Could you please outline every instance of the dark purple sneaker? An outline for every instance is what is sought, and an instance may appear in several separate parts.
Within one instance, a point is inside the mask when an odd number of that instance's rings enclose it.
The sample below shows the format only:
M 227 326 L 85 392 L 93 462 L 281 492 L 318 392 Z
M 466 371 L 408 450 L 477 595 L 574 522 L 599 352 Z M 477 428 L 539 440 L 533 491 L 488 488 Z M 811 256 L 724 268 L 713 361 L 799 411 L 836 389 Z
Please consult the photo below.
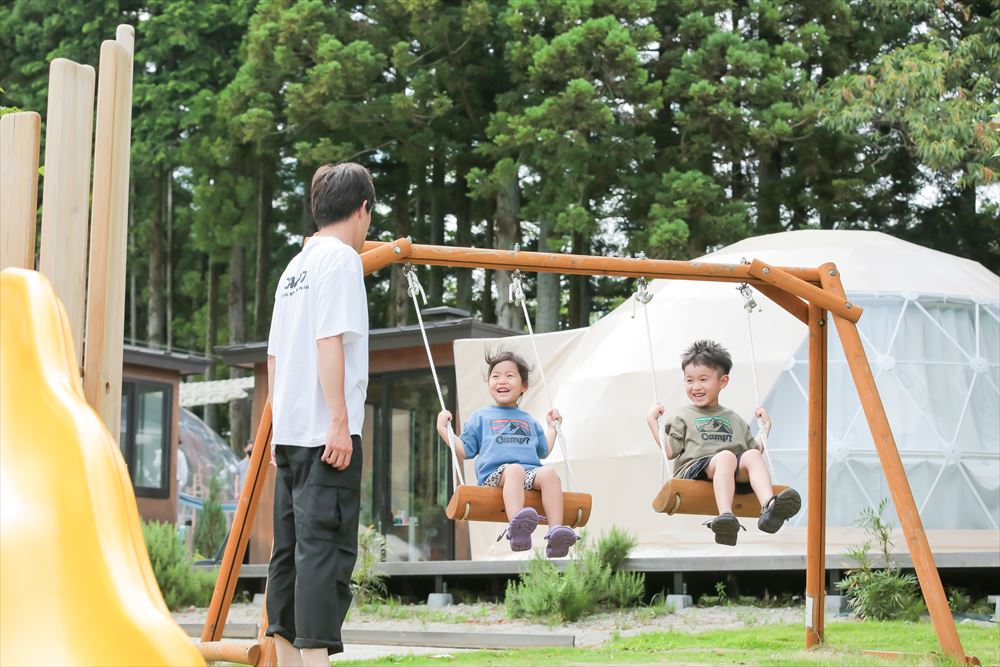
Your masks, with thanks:
M 548 542 L 546 549 L 546 557 L 553 558 L 563 557 L 567 555 L 570 548 L 578 541 L 578 537 L 572 529 L 566 526 L 560 525 L 551 528 L 545 538 Z
M 532 545 L 531 537 L 541 518 L 537 512 L 532 507 L 525 507 L 518 512 L 511 521 L 508 528 L 508 537 L 512 551 L 518 552 L 530 550 Z

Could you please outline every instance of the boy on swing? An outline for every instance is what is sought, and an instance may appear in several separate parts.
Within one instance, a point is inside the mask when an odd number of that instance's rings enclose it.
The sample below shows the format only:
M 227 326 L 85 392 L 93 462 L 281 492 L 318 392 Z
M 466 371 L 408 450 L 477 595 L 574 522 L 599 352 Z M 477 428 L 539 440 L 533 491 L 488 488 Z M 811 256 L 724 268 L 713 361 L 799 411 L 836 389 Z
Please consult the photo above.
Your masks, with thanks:
M 799 511 L 801 504 L 800 495 L 792 488 L 775 495 L 769 473 L 763 457 L 762 445 L 752 435 L 748 424 L 737 414 L 719 404 L 719 394 L 728 384 L 732 361 L 729 352 L 715 341 L 701 340 L 691 345 L 682 355 L 681 362 L 686 393 L 691 403 L 682 407 L 667 421 L 662 444 L 657 419 L 666 412 L 662 404 L 654 405 L 646 419 L 657 446 L 663 447 L 668 459 L 675 460 L 674 478 L 712 481 L 719 516 L 708 522 L 717 543 L 732 546 L 736 544 L 739 531 L 742 527 L 732 510 L 735 491 L 755 493 L 763 508 L 757 525 L 763 532 L 776 533 L 785 522 Z M 758 407 L 754 414 L 761 420 L 765 439 L 771 428 L 770 419 L 763 407 Z

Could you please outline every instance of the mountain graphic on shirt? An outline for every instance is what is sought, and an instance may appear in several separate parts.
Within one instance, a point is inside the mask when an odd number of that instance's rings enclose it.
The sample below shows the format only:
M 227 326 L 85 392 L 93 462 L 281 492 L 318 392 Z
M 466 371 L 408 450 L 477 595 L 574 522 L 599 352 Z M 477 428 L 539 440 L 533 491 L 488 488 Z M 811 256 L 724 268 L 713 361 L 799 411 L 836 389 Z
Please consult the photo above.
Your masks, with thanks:
M 715 433 L 732 435 L 733 431 L 728 418 L 716 416 L 714 417 L 701 417 L 696 419 L 696 428 L 699 433 Z
M 495 419 L 491 421 L 491 428 L 496 437 L 497 444 L 526 444 L 530 441 L 531 431 L 528 422 L 524 420 L 514 419 Z

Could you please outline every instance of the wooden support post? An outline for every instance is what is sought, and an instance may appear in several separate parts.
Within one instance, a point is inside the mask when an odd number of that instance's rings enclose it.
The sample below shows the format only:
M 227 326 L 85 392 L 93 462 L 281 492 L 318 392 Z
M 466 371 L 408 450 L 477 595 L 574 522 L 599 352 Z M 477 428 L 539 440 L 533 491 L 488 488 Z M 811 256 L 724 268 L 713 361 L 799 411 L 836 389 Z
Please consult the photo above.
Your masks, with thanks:
M 38 171 L 40 132 L 40 115 L 35 112 L 19 112 L 5 115 L 0 120 L 0 270 L 11 267 L 34 270 Z
M 855 323 L 835 315 L 834 320 L 880 462 L 888 484 L 933 626 L 945 654 L 963 664 L 967 662 L 933 557 L 877 387 Z M 820 276 L 824 289 L 845 301 L 846 297 L 838 270 L 832 265 L 826 265 Z
M 50 63 L 46 129 L 46 138 L 39 270 L 47 277 L 66 310 L 78 365 L 82 367 L 89 231 L 90 182 L 95 85 L 95 69 L 60 57 Z
M 827 327 L 825 311 L 811 304 L 809 308 L 809 338 L 808 461 L 808 510 L 806 562 L 806 649 L 811 648 L 824 641 L 825 607 L 825 552 L 826 486 L 827 342 Z
M 412 243 L 409 239 L 403 238 L 362 252 L 361 256 L 364 275 L 368 275 L 395 262 L 401 261 L 409 256 L 412 250 Z
M 251 644 L 219 642 L 200 642 L 195 645 L 201 655 L 207 662 L 218 661 L 249 665 L 255 665 L 259 659 L 261 652 L 259 645 L 255 643 Z
M 757 290 L 773 302 L 781 307 L 804 324 L 809 324 L 809 320 L 808 307 L 807 303 L 792 294 L 772 285 L 764 283 L 756 286 Z
M 99 69 L 92 208 L 92 223 L 88 270 L 85 370 L 84 389 L 88 402 L 101 417 L 116 442 L 119 438 L 124 321 L 128 192 L 130 151 L 132 57 L 126 46 L 109 39 L 102 44 Z
M 248 468 L 247 479 L 241 492 L 220 567 L 201 638 L 201 642 L 215 642 L 221 639 L 228 613 L 235 590 L 244 554 L 246 550 L 260 497 L 260 490 L 265 482 L 270 461 L 272 422 L 270 401 L 268 400 L 262 412 Z
M 749 274 L 755 278 L 780 288 L 789 293 L 806 300 L 839 316 L 852 322 L 857 322 L 861 315 L 863 309 L 847 300 L 826 290 L 817 287 L 793 275 L 784 268 L 771 266 L 755 259 L 750 265 Z

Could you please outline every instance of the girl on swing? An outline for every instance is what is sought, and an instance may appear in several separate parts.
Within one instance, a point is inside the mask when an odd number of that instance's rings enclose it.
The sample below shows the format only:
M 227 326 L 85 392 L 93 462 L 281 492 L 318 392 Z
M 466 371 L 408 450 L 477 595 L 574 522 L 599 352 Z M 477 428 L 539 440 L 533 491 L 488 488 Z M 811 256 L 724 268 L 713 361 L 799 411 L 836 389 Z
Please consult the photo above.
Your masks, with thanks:
M 502 486 L 506 515 L 512 518 L 505 532 L 513 552 L 531 549 L 531 536 L 542 517 L 532 507 L 525 507 L 525 490 L 535 489 L 541 492 L 543 506 L 550 528 L 546 536 L 546 554 L 548 558 L 564 557 L 578 538 L 572 529 L 563 524 L 563 498 L 560 480 L 554 469 L 543 467 L 540 459 L 550 455 L 556 439 L 555 423 L 562 420 L 559 411 L 552 408 L 546 415 L 547 427 L 543 430 L 537 421 L 517 406 L 528 387 L 530 370 L 525 360 L 509 350 L 486 356 L 488 389 L 495 405 L 476 411 L 466 419 L 460 437 L 455 437 L 455 453 L 460 462 L 474 457 L 478 484 L 487 487 Z M 437 418 L 437 430 L 447 446 L 452 414 L 444 409 Z

